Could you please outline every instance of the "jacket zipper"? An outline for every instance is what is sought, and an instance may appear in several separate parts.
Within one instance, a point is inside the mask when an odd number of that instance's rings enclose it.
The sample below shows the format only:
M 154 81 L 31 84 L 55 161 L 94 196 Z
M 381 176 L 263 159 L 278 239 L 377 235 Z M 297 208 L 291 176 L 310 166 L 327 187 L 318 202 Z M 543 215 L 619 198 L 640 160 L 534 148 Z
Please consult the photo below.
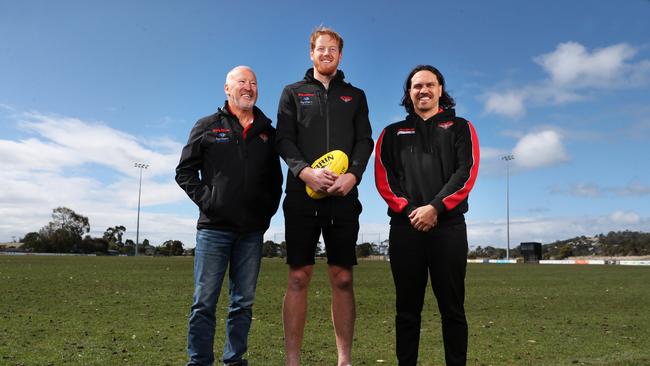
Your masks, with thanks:
M 328 103 L 328 99 L 327 95 L 329 90 L 325 90 L 322 94 L 321 90 L 317 90 L 317 94 L 319 103 L 319 107 L 320 115 L 325 116 L 326 130 L 326 152 L 330 152 L 330 128 L 329 111 L 327 103 Z
M 246 145 L 245 140 L 242 132 L 241 136 L 236 133 L 236 139 L 239 150 L 240 157 L 243 163 L 243 192 L 246 193 L 247 191 L 247 183 L 248 179 L 247 178 L 248 173 L 247 164 L 247 156 Z
M 329 89 L 326 89 L 324 93 L 325 108 L 326 126 L 326 152 L 330 152 L 330 120 L 329 116 L 328 97 Z M 333 225 L 334 223 L 334 208 L 333 204 L 330 203 L 331 213 L 330 211 L 331 223 L 329 224 Z
M 325 103 L 326 123 L 326 152 L 330 152 L 330 120 L 329 116 L 328 99 L 328 91 L 325 91 L 324 95 Z

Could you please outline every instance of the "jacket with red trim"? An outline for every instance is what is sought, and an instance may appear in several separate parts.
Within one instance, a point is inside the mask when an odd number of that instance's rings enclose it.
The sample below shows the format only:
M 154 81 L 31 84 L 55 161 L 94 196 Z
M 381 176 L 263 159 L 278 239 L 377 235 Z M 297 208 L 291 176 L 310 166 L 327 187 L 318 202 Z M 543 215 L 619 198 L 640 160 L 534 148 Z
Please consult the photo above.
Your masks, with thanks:
M 277 148 L 280 155 L 285 161 L 289 169 L 287 176 L 286 192 L 305 192 L 305 183 L 297 177 L 301 170 L 309 166 L 319 157 L 332 150 L 341 150 L 347 154 L 349 161 L 348 172 L 354 174 L 359 185 L 373 149 L 372 131 L 368 115 L 368 108 L 365 93 L 361 90 L 344 81 L 344 73 L 339 69 L 327 88 L 313 76 L 313 67 L 307 71 L 303 80 L 284 87 L 279 103 L 277 119 Z M 348 195 L 358 196 L 356 187 Z
M 236 116 L 228 112 L 227 101 L 225 107 L 219 109 L 216 113 L 198 120 L 192 129 L 187 143 L 182 151 L 175 178 L 179 185 L 200 209 L 200 216 L 197 223 L 197 229 L 212 229 L 239 232 L 265 231 L 278 207 L 282 191 L 282 174 L 279 157 L 275 150 L 275 131 L 269 119 L 258 108 L 254 106 L 254 121 L 244 131 Z
M 409 224 L 408 215 L 417 207 L 430 204 L 438 210 L 438 224 L 455 222 L 463 218 L 463 214 L 468 210 L 468 196 L 476 180 L 480 157 L 478 139 L 472 123 L 462 118 L 456 117 L 454 109 L 447 109 L 425 121 L 416 114 L 410 114 L 405 120 L 391 124 L 383 130 L 376 144 L 375 159 L 375 183 L 380 194 L 389 206 L 388 213 L 391 218 L 391 224 Z

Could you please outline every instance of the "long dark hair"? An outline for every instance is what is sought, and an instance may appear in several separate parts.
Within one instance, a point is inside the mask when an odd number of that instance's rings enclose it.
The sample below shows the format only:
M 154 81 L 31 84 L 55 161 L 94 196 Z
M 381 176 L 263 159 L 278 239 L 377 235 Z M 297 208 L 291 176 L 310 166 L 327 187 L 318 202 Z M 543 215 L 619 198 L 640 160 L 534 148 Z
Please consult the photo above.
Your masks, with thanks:
M 424 70 L 432 72 L 437 78 L 439 83 L 442 87 L 442 94 L 439 100 L 439 106 L 445 110 L 455 107 L 455 100 L 446 92 L 445 82 L 444 78 L 440 71 L 431 65 L 418 65 L 411 71 L 406 79 L 404 86 L 404 93 L 400 105 L 404 106 L 405 110 L 409 114 L 415 113 L 413 103 L 410 97 L 409 91 L 411 87 L 411 80 L 416 73 Z

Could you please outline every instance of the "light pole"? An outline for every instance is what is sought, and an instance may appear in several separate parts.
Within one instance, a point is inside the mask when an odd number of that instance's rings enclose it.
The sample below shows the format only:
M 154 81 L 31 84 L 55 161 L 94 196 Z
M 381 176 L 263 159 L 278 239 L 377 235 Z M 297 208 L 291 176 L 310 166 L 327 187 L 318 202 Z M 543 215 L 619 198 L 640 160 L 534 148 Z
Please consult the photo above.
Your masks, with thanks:
M 506 161 L 507 173 L 507 177 L 506 181 L 507 185 L 506 194 L 507 218 L 507 258 L 505 259 L 509 260 L 510 242 L 509 216 L 509 162 L 514 159 L 514 155 L 510 154 L 508 155 L 502 156 L 502 160 Z
M 146 169 L 150 166 L 148 164 L 140 163 L 134 163 L 134 167 L 138 168 L 140 170 L 139 181 L 138 203 L 137 216 L 136 239 L 134 256 L 138 256 L 139 231 L 140 208 L 141 191 L 142 181 L 142 169 Z

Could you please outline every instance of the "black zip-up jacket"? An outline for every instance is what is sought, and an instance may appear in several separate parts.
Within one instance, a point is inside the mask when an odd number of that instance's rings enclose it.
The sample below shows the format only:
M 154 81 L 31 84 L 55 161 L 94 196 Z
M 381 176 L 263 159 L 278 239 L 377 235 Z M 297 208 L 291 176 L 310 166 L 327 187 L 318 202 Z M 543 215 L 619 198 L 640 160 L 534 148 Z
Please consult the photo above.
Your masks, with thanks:
M 344 81 L 344 73 L 339 69 L 327 88 L 313 76 L 313 69 L 308 69 L 303 80 L 285 87 L 280 98 L 277 123 L 277 148 L 280 155 L 285 161 L 291 174 L 287 174 L 286 192 L 305 192 L 305 184 L 298 176 L 301 170 L 309 166 L 319 157 L 332 150 L 341 150 L 348 155 L 349 165 L 347 172 L 354 174 L 359 183 L 373 149 L 372 131 L 368 115 L 368 109 L 366 97 L 363 91 Z M 358 196 L 356 187 L 348 195 Z
M 199 120 L 192 129 L 188 142 L 183 149 L 179 163 L 176 169 L 176 181 L 201 210 L 197 225 L 197 229 L 213 229 L 240 232 L 251 232 L 265 230 L 269 227 L 270 220 L 278 208 L 282 187 L 282 175 L 279 158 L 274 147 L 275 129 L 271 126 L 271 122 L 258 108 L 254 106 L 254 121 L 244 130 L 236 117 L 228 111 L 227 102 L 223 108 L 219 108 L 216 113 Z
M 465 219 L 463 215 L 468 209 L 467 199 L 477 177 L 480 157 L 478 139 L 472 124 L 463 118 L 456 117 L 453 108 L 440 112 L 425 121 L 416 114 L 411 114 L 404 120 L 387 126 L 382 132 L 377 142 L 375 154 L 375 181 L 378 191 L 389 206 L 388 213 L 391 218 L 391 224 L 409 224 L 408 215 L 417 207 L 430 204 L 438 211 L 438 225 L 451 224 Z

